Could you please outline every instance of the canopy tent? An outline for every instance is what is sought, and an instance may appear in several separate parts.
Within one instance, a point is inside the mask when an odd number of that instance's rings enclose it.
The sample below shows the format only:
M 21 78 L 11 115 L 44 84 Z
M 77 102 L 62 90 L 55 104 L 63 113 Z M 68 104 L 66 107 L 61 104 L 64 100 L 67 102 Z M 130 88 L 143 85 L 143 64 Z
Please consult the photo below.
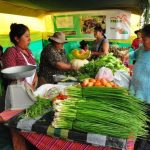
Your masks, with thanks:
M 0 0 L 0 13 L 6 13 L 24 15 L 29 16 L 33 16 L 38 17 L 36 16 L 44 15 L 51 12 L 55 12 L 74 11 L 80 11 L 93 10 L 112 9 L 117 9 L 128 10 L 136 14 L 142 14 L 144 8 L 148 7 L 149 1 L 150 0 L 87 0 L 89 1 L 81 0 L 70 1 L 66 0 L 21 0 Z

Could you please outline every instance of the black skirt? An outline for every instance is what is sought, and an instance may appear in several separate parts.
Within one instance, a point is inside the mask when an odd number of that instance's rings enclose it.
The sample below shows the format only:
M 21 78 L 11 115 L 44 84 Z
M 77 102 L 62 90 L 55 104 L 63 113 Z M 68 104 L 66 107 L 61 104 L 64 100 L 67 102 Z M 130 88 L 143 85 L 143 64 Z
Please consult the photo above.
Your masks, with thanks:
M 150 122 L 147 122 L 148 126 L 148 131 L 149 131 L 148 135 L 149 134 L 147 138 L 148 139 L 140 139 L 140 138 L 136 140 L 134 148 L 134 150 L 150 150 Z M 150 118 L 150 104 L 146 104 L 148 105 L 148 109 L 147 114 Z

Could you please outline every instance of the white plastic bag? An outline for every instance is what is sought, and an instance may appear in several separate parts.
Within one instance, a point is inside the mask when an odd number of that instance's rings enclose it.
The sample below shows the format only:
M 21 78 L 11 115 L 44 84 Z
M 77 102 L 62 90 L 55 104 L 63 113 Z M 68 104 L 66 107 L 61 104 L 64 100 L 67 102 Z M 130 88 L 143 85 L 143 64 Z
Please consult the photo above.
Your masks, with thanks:
M 51 84 L 45 84 L 36 89 L 36 91 L 34 93 L 35 97 L 36 96 L 40 95 L 38 96 L 44 96 L 45 93 L 50 89 L 54 87 L 58 89 L 60 92 L 64 90 L 64 89 L 67 87 L 63 85 L 59 85 L 55 84 L 57 85 Z
M 130 81 L 131 77 L 130 76 L 126 71 L 118 70 L 119 71 L 115 72 L 114 77 L 114 83 L 115 83 L 121 87 L 129 88 Z
M 113 73 L 112 73 L 111 69 L 104 67 L 103 67 L 99 69 L 98 73 L 97 73 L 95 78 L 98 79 L 102 79 L 103 78 L 109 81 L 113 81 L 114 79 Z

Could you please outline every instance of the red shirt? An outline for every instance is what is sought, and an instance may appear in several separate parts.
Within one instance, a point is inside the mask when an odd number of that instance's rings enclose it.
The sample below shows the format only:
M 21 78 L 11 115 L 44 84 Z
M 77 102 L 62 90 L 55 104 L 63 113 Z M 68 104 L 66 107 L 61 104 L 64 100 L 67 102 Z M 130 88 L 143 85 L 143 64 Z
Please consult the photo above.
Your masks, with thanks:
M 137 38 L 133 40 L 132 44 L 132 48 L 135 50 L 139 48 L 139 44 L 141 43 L 141 39 Z
M 28 63 L 35 65 L 36 64 L 35 60 L 32 55 L 31 51 L 27 50 L 27 51 L 29 55 L 27 57 L 24 53 L 22 56 L 22 51 L 21 53 L 22 49 L 20 47 L 16 46 L 15 47 L 11 47 L 6 50 L 3 55 L 2 60 L 3 68 L 13 67 L 14 66 L 27 65 L 27 62 L 26 61 L 27 59 Z M 25 58 L 23 57 L 24 54 Z M 26 60 L 24 59 L 26 58 Z

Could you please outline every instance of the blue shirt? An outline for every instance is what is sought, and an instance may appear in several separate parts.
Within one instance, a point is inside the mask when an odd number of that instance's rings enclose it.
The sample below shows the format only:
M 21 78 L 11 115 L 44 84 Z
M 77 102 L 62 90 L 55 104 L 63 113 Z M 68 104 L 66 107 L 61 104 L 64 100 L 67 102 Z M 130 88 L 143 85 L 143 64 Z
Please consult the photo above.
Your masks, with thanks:
M 130 92 L 135 96 L 147 102 L 148 103 L 150 103 L 150 51 L 148 50 L 144 50 L 144 48 L 143 46 L 141 50 L 141 47 L 140 49 L 135 51 L 130 54 L 130 57 L 134 58 L 136 61 L 133 72 L 133 76 L 131 82 L 130 88 Z

